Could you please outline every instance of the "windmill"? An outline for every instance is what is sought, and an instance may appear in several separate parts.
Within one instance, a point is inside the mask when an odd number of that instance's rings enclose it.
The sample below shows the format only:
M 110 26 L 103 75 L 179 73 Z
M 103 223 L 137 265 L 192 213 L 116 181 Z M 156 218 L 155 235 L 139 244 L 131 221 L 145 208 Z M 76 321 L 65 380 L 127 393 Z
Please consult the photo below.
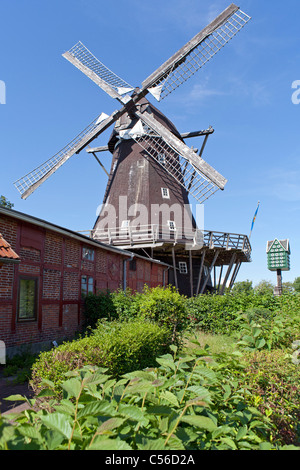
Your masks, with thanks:
M 245 236 L 211 232 L 205 233 L 198 230 L 192 212 L 179 210 L 189 206 L 189 195 L 201 204 L 219 190 L 224 190 L 227 180 L 202 158 L 208 137 L 215 131 L 211 128 L 181 135 L 175 127 L 146 97 L 149 93 L 159 102 L 164 99 L 199 70 L 212 58 L 247 24 L 251 18 L 232 3 L 228 8 L 145 80 L 140 88 L 134 88 L 107 68 L 80 42 L 62 55 L 70 62 L 92 80 L 110 96 L 121 104 L 121 108 L 109 116 L 103 113 L 98 116 L 70 143 L 51 158 L 37 168 L 14 183 L 24 200 L 29 196 L 70 158 L 84 149 L 93 154 L 103 168 L 97 153 L 108 150 L 112 153 L 112 162 L 108 180 L 102 208 L 90 236 L 172 263 L 174 284 L 184 293 L 186 285 L 191 294 L 204 292 L 211 283 L 212 270 L 219 266 L 222 271 L 225 264 L 229 266 L 225 279 L 234 268 L 232 283 L 242 262 L 249 261 L 251 248 L 248 240 Z M 107 146 L 90 148 L 90 144 L 112 125 L 115 125 Z M 203 135 L 204 139 L 200 152 L 186 145 L 185 139 Z M 173 211 L 167 211 L 167 220 L 162 220 L 160 210 L 162 204 Z M 145 208 L 142 218 L 136 214 Z M 222 293 L 224 286 L 219 283 L 218 290 Z M 107 216 L 108 208 L 114 210 Z

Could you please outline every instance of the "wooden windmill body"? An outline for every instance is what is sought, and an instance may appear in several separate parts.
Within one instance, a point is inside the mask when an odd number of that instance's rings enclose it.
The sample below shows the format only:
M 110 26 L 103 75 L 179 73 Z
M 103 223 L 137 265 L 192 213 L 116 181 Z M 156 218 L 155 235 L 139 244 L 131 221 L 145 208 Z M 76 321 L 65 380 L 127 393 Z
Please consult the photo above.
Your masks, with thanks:
M 145 96 L 150 93 L 159 101 L 166 97 L 204 65 L 234 37 L 251 19 L 233 3 L 211 23 L 143 82 L 142 87 L 135 89 L 108 69 L 80 42 L 62 55 L 84 73 L 112 97 L 121 103 L 121 109 L 108 116 L 102 113 L 85 130 L 63 149 L 39 167 L 15 183 L 24 200 L 73 155 L 85 148 L 92 153 L 102 166 L 97 154 L 103 150 L 112 152 L 112 161 L 102 207 L 90 236 L 101 241 L 128 249 L 168 263 L 170 267 L 169 279 L 183 294 L 193 295 L 214 289 L 222 294 L 227 285 L 232 285 L 243 262 L 250 261 L 251 247 L 247 236 L 207 231 L 197 225 L 191 210 L 189 195 L 201 205 L 218 190 L 224 190 L 227 180 L 207 163 L 202 157 L 207 140 L 213 129 L 182 135 L 176 128 Z M 114 129 L 106 147 L 89 148 L 89 144 L 112 125 Z M 185 140 L 195 136 L 204 136 L 204 141 L 199 152 L 187 146 Z M 217 266 L 219 271 L 217 280 Z

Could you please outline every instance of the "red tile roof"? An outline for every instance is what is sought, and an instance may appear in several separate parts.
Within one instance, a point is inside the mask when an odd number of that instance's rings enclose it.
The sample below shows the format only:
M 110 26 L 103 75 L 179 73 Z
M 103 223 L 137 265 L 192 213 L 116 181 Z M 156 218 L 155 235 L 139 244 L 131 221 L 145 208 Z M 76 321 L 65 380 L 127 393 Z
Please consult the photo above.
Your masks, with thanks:
M 16 262 L 20 261 L 20 259 L 18 255 L 13 251 L 9 243 L 6 242 L 1 233 L 0 234 L 0 265 L 2 261 L 3 262 Z

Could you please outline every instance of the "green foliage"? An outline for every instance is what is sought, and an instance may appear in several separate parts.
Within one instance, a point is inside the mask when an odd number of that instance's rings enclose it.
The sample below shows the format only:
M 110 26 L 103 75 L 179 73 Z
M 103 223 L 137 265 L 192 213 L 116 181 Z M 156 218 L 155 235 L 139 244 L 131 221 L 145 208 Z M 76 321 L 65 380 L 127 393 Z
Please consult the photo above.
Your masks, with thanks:
M 27 403 L 36 407 L 16 416 L 14 427 L 8 418 L 0 417 L 0 449 L 24 449 L 179 450 L 256 450 L 299 449 L 300 443 L 299 409 L 300 387 L 300 327 L 300 294 L 287 292 L 282 297 L 276 297 L 269 291 L 230 292 L 223 296 L 207 295 L 189 299 L 179 295 L 175 289 L 145 289 L 142 294 L 119 291 L 98 299 L 91 297 L 89 307 L 94 325 L 100 317 L 115 321 L 102 321 L 85 337 L 41 354 L 33 368 L 32 383 L 39 396 Z M 230 335 L 230 348 L 219 347 L 214 353 L 204 344 L 209 333 L 213 335 Z M 201 345 L 186 334 L 188 324 L 202 331 Z M 182 334 L 185 333 L 187 349 L 182 348 Z M 232 343 L 233 337 L 240 340 L 236 347 Z
M 167 329 L 146 321 L 136 320 L 129 322 L 100 322 L 97 327 L 90 335 L 75 341 L 65 343 L 56 348 L 41 354 L 33 366 L 31 384 L 34 390 L 38 390 L 44 379 L 50 380 L 57 386 L 61 383 L 66 372 L 78 369 L 88 364 L 99 367 L 104 367 L 114 376 L 119 376 L 130 371 L 155 364 L 155 358 L 165 350 L 169 337 Z
M 211 355 L 207 349 L 198 348 L 193 355 L 177 354 L 177 349 L 173 344 L 172 352 L 158 357 L 156 367 L 127 373 L 119 378 L 111 377 L 105 369 L 89 366 L 67 373 L 59 388 L 62 398 L 59 403 L 54 399 L 52 390 L 56 385 L 47 380 L 47 389 L 42 393 L 50 398 L 49 409 L 28 410 L 16 416 L 14 425 L 9 421 L 9 417 L 0 417 L 0 449 L 23 450 L 153 450 L 275 450 L 279 448 L 275 442 L 271 442 L 272 424 L 257 408 L 247 404 L 248 389 L 241 387 L 236 377 L 237 370 L 243 375 L 244 371 L 238 356 Z M 37 403 L 33 400 L 28 400 L 31 406 Z
M 31 368 L 33 364 L 36 360 L 37 356 L 29 353 L 25 353 L 23 354 L 19 354 L 7 359 L 6 365 L 4 366 L 3 373 L 3 377 L 8 377 L 15 376 L 14 383 L 24 383 L 28 381 L 30 377 L 31 373 Z
M 228 293 L 223 296 L 211 295 L 202 295 L 186 300 L 188 316 L 195 326 L 205 332 L 210 332 L 218 334 L 230 334 L 239 331 L 243 325 L 240 317 L 241 313 L 252 311 L 256 311 L 262 318 L 266 315 L 270 317 L 275 313 L 278 314 L 282 313 L 286 317 L 284 322 L 289 323 L 289 317 L 299 317 L 300 311 L 300 294 L 286 293 L 280 297 L 276 297 L 271 292 L 253 291 L 250 293 L 241 292 L 237 293 Z
M 254 290 L 257 294 L 262 295 L 268 294 L 272 295 L 274 291 L 274 286 L 271 282 L 266 280 L 262 280 L 257 286 L 255 286 Z
M 297 277 L 294 281 L 293 286 L 296 292 L 300 293 L 300 277 Z
M 299 314 L 288 316 L 281 313 L 275 314 L 267 310 L 252 309 L 239 317 L 242 327 L 240 335 L 240 340 L 238 344 L 244 348 L 251 351 L 265 349 L 271 350 L 288 347 L 299 333 Z
M 0 198 L 0 206 L 10 209 L 12 209 L 14 206 L 14 204 L 9 201 L 5 196 L 1 195 Z
M 88 294 L 84 299 L 84 309 L 85 323 L 85 327 L 94 329 L 100 319 L 107 319 L 109 320 L 116 319 L 117 316 L 114 304 L 111 296 L 109 292 L 103 292 L 96 295 L 92 294 Z
M 248 363 L 245 376 L 249 391 L 248 400 L 250 405 L 258 406 L 259 410 L 265 415 L 269 417 L 273 424 L 272 439 L 283 444 L 291 444 L 300 446 L 300 412 L 299 408 L 300 394 L 300 368 L 287 357 L 286 351 L 280 350 L 265 351 L 256 351 L 247 357 Z
M 172 342 L 179 344 L 182 338 L 182 334 L 187 328 L 189 324 L 187 314 L 185 297 L 181 296 L 174 287 L 170 286 L 164 289 L 159 287 L 153 288 L 151 289 L 146 286 L 144 290 L 144 295 L 140 296 L 139 301 L 139 315 L 148 320 L 154 321 L 154 322 L 167 328 L 172 336 Z
M 143 294 L 139 293 L 133 293 L 131 289 L 127 288 L 125 291 L 121 289 L 111 294 L 111 298 L 116 314 L 117 318 L 122 321 L 123 320 L 128 320 L 133 319 L 139 316 L 139 303 L 141 298 Z
M 133 293 L 129 288 L 126 291 L 120 290 L 110 294 L 88 295 L 85 300 L 85 313 L 87 324 L 93 328 L 98 319 L 105 318 L 116 318 L 120 321 L 125 321 L 138 318 L 153 321 L 167 328 L 170 332 L 173 342 L 180 343 L 182 332 L 188 327 L 188 321 L 185 301 L 185 297 L 181 296 L 175 288 L 171 286 L 164 288 L 160 287 L 152 288 L 145 286 L 143 293 Z
M 250 294 L 253 292 L 253 288 L 252 281 L 246 280 L 248 281 L 243 281 L 235 283 L 233 288 L 232 291 L 233 294 L 242 294 L 240 293 Z

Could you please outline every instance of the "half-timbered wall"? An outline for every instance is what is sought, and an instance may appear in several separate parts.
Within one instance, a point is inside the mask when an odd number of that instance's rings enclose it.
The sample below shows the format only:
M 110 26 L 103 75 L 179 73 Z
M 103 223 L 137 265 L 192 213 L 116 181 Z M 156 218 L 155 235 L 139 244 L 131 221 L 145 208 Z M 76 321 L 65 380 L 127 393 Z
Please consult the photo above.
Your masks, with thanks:
M 139 257 L 130 263 L 130 254 L 121 250 L 114 250 L 101 244 L 97 244 L 86 237 L 73 237 L 69 231 L 63 233 L 63 229 L 56 231 L 56 225 L 52 230 L 48 224 L 44 227 L 14 217 L 14 210 L 10 215 L 0 213 L 0 232 L 7 241 L 20 257 L 22 262 L 17 265 L 4 264 L 0 270 L 0 340 L 4 341 L 7 349 L 29 344 L 38 344 L 72 338 L 76 332 L 80 330 L 83 320 L 82 276 L 89 280 L 91 292 L 106 291 L 112 291 L 125 286 L 123 277 L 126 272 L 126 286 L 135 291 L 142 291 L 145 284 L 153 287 L 164 284 L 166 278 L 164 274 L 165 267 L 150 260 Z M 18 319 L 19 297 L 19 285 L 20 279 L 36 279 L 37 295 L 36 318 L 29 320 L 22 320 Z M 88 257 L 84 256 L 84 248 L 92 250 L 92 256 Z M 125 260 L 127 269 L 123 269 Z

